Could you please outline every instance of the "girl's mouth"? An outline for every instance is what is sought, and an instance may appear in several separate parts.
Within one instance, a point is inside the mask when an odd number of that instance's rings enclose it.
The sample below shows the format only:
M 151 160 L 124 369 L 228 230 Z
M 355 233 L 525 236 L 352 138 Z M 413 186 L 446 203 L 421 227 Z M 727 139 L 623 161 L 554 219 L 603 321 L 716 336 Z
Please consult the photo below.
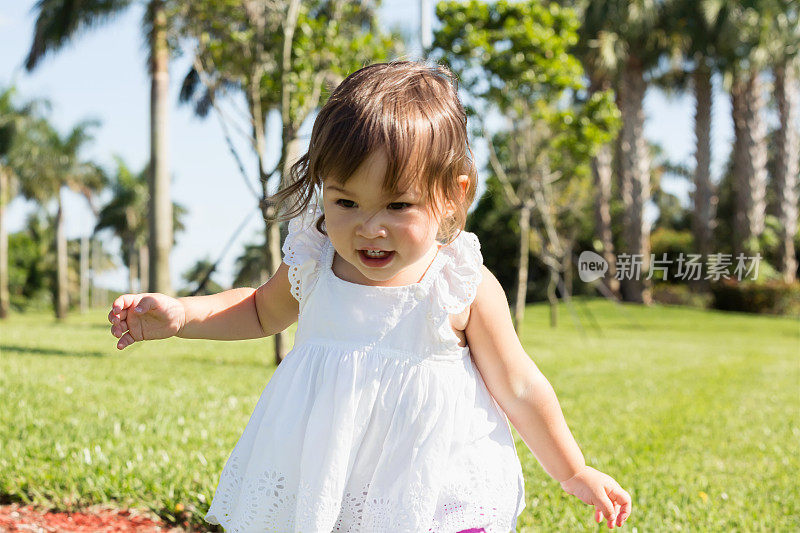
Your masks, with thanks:
M 389 263 L 393 257 L 395 251 L 374 251 L 358 250 L 358 254 L 363 264 L 369 267 L 382 267 Z

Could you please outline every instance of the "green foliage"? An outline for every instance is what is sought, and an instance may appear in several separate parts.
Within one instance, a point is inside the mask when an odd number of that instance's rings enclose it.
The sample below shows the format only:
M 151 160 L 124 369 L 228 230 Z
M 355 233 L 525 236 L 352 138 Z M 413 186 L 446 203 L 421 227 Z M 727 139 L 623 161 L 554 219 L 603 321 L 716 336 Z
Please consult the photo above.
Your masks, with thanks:
M 585 90 L 584 73 L 580 61 L 569 52 L 577 41 L 578 18 L 572 9 L 562 8 L 554 3 L 547 5 L 537 2 L 498 2 L 489 4 L 473 0 L 469 2 L 438 2 L 436 10 L 442 25 L 435 33 L 433 55 L 458 73 L 461 82 L 471 95 L 488 105 L 494 106 L 510 118 L 523 114 L 534 122 L 544 121 L 550 129 L 551 159 L 555 160 L 564 150 L 574 159 L 584 161 L 600 144 L 610 141 L 619 126 L 619 114 L 610 91 L 597 91 L 587 98 L 583 96 Z
M 47 53 L 58 50 L 76 36 L 87 29 L 107 21 L 117 15 L 131 4 L 131 0 L 84 0 L 77 2 L 66 0 L 39 0 L 34 9 L 37 15 L 34 31 L 33 41 L 25 65 L 28 70 L 32 70 Z
M 715 309 L 753 313 L 782 314 L 800 316 L 800 282 L 788 283 L 777 280 L 770 280 L 765 282 L 741 281 L 730 279 L 711 284 L 711 292 L 713 296 L 712 304 Z
M 496 266 L 506 290 L 516 286 L 515 266 L 507 258 L 518 256 L 519 242 L 516 212 L 525 205 L 534 206 L 529 248 L 534 256 L 562 263 L 571 252 L 573 243 L 591 227 L 590 211 L 591 187 L 589 161 L 599 146 L 613 138 L 619 125 L 619 114 L 610 91 L 588 93 L 581 64 L 570 52 L 577 42 L 579 22 L 574 11 L 554 4 L 500 1 L 492 4 L 469 2 L 438 2 L 436 11 L 442 25 L 435 33 L 433 55 L 457 73 L 482 121 L 497 110 L 506 121 L 501 131 L 491 134 L 483 127 L 495 157 L 487 183 L 487 194 L 495 197 L 482 199 L 472 219 L 490 262 L 501 257 Z M 535 262 L 531 262 L 529 278 L 542 279 Z M 507 238 L 498 237 L 497 232 L 507 226 L 510 232 Z M 496 217 L 504 221 L 495 228 L 487 221 Z
M 564 414 L 588 464 L 613 476 L 633 496 L 633 513 L 627 526 L 642 531 L 691 530 L 701 523 L 705 531 L 724 532 L 740 529 L 790 531 L 800 527 L 800 494 L 794 473 L 800 469 L 800 451 L 795 434 L 800 423 L 796 408 L 798 327 L 793 319 L 656 306 L 652 308 L 576 299 L 575 306 L 588 336 L 584 338 L 569 318 L 549 329 L 547 305 L 528 306 L 521 340 L 525 350 L 555 388 Z M 0 404 L 9 407 L 0 411 L 0 498 L 64 509 L 103 503 L 146 510 L 205 529 L 203 520 L 224 464 L 274 370 L 271 341 L 266 339 L 231 342 L 175 339 L 148 342 L 117 352 L 103 309 L 83 317 L 71 316 L 61 325 L 47 314 L 13 315 L 0 331 Z M 598 531 L 588 506 L 562 492 L 512 429 L 525 476 L 526 503 L 517 531 Z M 620 411 L 623 405 L 623 422 L 610 425 L 604 414 Z M 597 383 L 614 384 L 598 395 Z M 184 505 L 186 516 L 175 513 L 177 503 Z M 562 304 L 559 315 L 570 316 Z
M 93 139 L 90 131 L 98 126 L 98 122 L 91 120 L 80 122 L 65 135 L 61 135 L 45 116 L 40 115 L 26 120 L 26 127 L 16 134 L 13 147 L 9 154 L 9 163 L 18 177 L 23 195 L 43 205 L 57 197 L 62 187 L 66 186 L 88 198 L 105 187 L 107 178 L 101 168 L 82 157 L 82 151 Z
M 267 262 L 265 246 L 263 243 L 255 243 L 245 244 L 244 249 L 240 256 L 235 260 L 235 276 L 232 285 L 234 287 L 258 287 L 266 281 L 267 276 L 266 267 Z
M 668 9 L 672 2 L 648 0 L 566 0 L 561 3 L 579 8 L 581 23 L 575 53 L 581 57 L 596 85 L 603 86 L 611 80 L 621 71 L 625 64 L 632 61 L 641 65 L 646 69 L 656 65 L 665 54 L 676 54 L 679 50 L 680 42 L 676 38 L 677 34 L 669 27 L 669 22 L 675 15 Z
M 209 84 L 201 90 L 201 73 L 194 67 L 186 76 L 181 94 L 182 101 L 193 101 L 198 114 L 205 116 L 210 108 L 212 99 L 223 96 L 232 91 L 243 93 L 249 104 L 257 103 L 263 118 L 270 110 L 280 108 L 284 89 L 290 91 L 287 122 L 297 129 L 310 112 L 319 105 L 327 84 L 335 84 L 346 75 L 369 62 L 385 60 L 399 49 L 391 37 L 379 30 L 376 11 L 377 2 L 334 2 L 322 0 L 301 3 L 291 47 L 291 62 L 287 81 L 280 77 L 286 19 L 285 5 L 262 4 L 257 9 L 232 0 L 205 0 L 176 5 L 172 16 L 181 22 L 179 34 L 198 42 L 196 54 Z
M 36 233 L 29 231 L 24 231 L 9 235 L 8 239 L 9 253 L 9 290 L 11 306 L 18 311 L 34 309 L 41 309 L 52 305 L 52 295 L 55 266 L 52 258 L 47 253 L 48 245 L 36 237 Z
M 210 273 L 214 265 L 210 259 L 206 258 L 197 261 L 182 274 L 182 278 L 189 286 L 187 290 L 181 292 L 182 297 L 192 294 L 195 289 L 200 289 L 196 295 L 204 295 L 215 294 L 226 290 L 210 277 Z M 210 279 L 205 279 L 207 275 Z M 202 287 L 199 286 L 203 283 Z
M 519 232 L 518 223 L 513 211 L 503 197 L 500 185 L 496 177 L 490 175 L 486 181 L 486 191 L 479 199 L 474 209 L 469 213 L 465 229 L 476 234 L 481 242 L 481 251 L 484 265 L 496 276 L 507 296 L 512 294 L 516 283 L 516 259 L 518 255 L 519 241 Z M 534 269 L 530 269 L 532 277 Z
M 110 228 L 121 239 L 122 243 L 121 253 L 124 264 L 129 265 L 136 248 L 146 245 L 149 231 L 147 217 L 147 204 L 149 196 L 147 178 L 148 167 L 137 173 L 132 172 L 120 157 L 115 157 L 117 168 L 111 180 L 111 198 L 98 212 L 94 233 Z
M 654 302 L 667 305 L 689 306 L 703 309 L 711 307 L 712 296 L 707 292 L 699 292 L 687 285 L 681 284 L 657 282 L 653 284 L 652 291 L 652 298 Z
M 18 311 L 29 311 L 51 309 L 55 298 L 56 282 L 56 263 L 54 217 L 41 208 L 28 216 L 25 228 L 21 231 L 9 235 L 9 293 L 12 307 Z M 80 238 L 67 241 L 67 281 L 68 300 L 73 308 L 79 304 L 80 290 Z M 100 249 L 101 257 L 93 261 L 100 274 L 116 267 L 107 251 Z M 100 246 L 95 246 L 96 252 Z

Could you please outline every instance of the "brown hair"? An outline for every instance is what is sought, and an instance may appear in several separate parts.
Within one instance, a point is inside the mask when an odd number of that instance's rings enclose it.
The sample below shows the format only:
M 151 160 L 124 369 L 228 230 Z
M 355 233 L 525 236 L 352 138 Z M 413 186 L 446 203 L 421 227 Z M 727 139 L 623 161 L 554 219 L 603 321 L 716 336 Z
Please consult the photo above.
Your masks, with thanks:
M 455 209 L 454 214 L 442 218 L 440 233 L 448 243 L 465 224 L 467 209 L 474 199 L 477 183 L 477 173 L 466 130 L 467 117 L 457 94 L 457 80 L 447 67 L 412 61 L 395 61 L 369 65 L 349 75 L 334 91 L 319 113 L 314 123 L 308 151 L 290 168 L 289 181 L 273 198 L 279 213 L 281 205 L 291 200 L 291 207 L 275 220 L 291 219 L 307 208 L 325 178 L 344 184 L 366 158 L 376 149 L 385 149 L 389 161 L 383 186 L 390 194 L 397 194 L 400 182 L 418 183 L 431 207 L 441 216 L 440 200 L 451 202 Z M 470 180 L 463 196 L 458 181 L 458 175 L 467 175 Z M 317 221 L 317 228 L 323 231 L 324 216 Z

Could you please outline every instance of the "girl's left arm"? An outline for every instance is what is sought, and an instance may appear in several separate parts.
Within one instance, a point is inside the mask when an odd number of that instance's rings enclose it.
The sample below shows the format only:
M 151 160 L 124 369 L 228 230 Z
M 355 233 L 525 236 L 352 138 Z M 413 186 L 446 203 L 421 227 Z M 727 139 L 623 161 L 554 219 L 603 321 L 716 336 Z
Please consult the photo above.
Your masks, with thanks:
M 583 455 L 568 427 L 552 386 L 524 350 L 514 329 L 505 294 L 498 281 L 486 267 L 482 266 L 482 279 L 471 307 L 465 332 L 472 357 L 488 389 L 528 447 L 549 475 L 560 482 L 565 491 L 576 496 L 587 504 L 596 506 L 595 519 L 602 513 L 611 525 L 615 520 L 620 526 L 630 513 L 630 496 L 609 476 L 586 465 Z

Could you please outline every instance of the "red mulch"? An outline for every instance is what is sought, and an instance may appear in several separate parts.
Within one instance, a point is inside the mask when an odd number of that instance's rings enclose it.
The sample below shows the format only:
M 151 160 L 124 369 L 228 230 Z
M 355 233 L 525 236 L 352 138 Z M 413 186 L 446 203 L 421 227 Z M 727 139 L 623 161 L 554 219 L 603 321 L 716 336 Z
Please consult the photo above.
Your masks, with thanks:
M 163 522 L 159 522 L 134 511 L 113 509 L 99 507 L 85 510 L 81 512 L 46 512 L 35 509 L 32 505 L 11 504 L 0 506 L 0 532 L 51 533 L 126 533 L 130 532 L 153 533 L 176 533 L 186 531 L 181 528 L 171 528 Z

